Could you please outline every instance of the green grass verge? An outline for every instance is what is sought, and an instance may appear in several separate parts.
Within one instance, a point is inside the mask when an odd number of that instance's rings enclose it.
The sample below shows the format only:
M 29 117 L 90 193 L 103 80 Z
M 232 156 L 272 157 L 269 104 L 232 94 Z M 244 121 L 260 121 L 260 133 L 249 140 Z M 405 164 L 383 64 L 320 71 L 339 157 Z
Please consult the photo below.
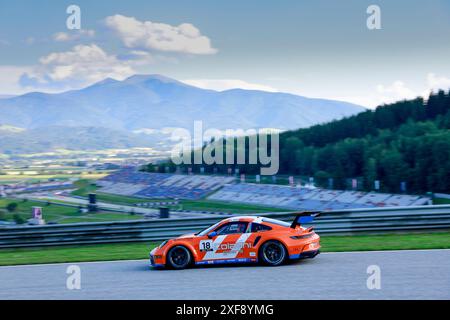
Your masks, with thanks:
M 95 192 L 97 188 L 95 185 L 93 180 L 83 179 L 74 182 L 74 185 L 78 188 L 72 192 L 73 195 L 80 196 L 85 196 L 87 197 L 89 193 Z
M 138 203 L 149 202 L 153 201 L 151 200 L 150 200 L 139 198 L 123 196 L 110 194 L 100 193 L 102 192 L 96 192 L 97 196 L 97 200 L 101 202 L 105 202 L 114 204 L 131 205 Z M 160 201 L 162 200 L 157 200 Z
M 184 200 L 180 202 L 181 209 L 195 211 L 217 211 L 221 212 L 241 214 L 250 213 L 256 213 L 279 212 L 285 212 L 289 210 L 277 208 L 264 206 L 244 204 L 223 202 L 218 201 L 206 200 L 202 200 L 192 201 Z
M 157 245 L 156 243 L 129 243 L 125 244 L 113 244 L 58 247 L 23 249 L 0 249 L 0 265 L 41 264 L 50 263 L 98 261 L 121 260 L 147 259 L 149 251 Z M 450 249 L 450 232 L 433 233 L 396 234 L 376 235 L 334 236 L 323 236 L 321 241 L 322 247 L 322 252 L 361 251 L 386 250 L 427 249 Z
M 406 234 L 367 235 L 347 236 L 325 236 L 321 237 L 321 242 L 324 252 L 357 251 L 393 250 L 436 249 L 450 249 L 450 231 L 448 232 L 414 233 Z
M 450 199 L 440 198 L 436 198 L 433 200 L 433 204 L 437 205 L 450 204 Z
M 24 220 L 31 218 L 32 206 L 43 207 L 43 216 L 47 223 L 50 222 L 56 222 L 60 224 L 67 223 L 90 222 L 99 222 L 143 219 L 142 215 L 133 215 L 122 213 L 100 212 L 91 214 L 89 213 L 80 213 L 77 207 L 66 207 L 53 204 L 49 205 L 31 200 L 24 201 L 19 199 L 0 198 L 0 219 L 7 221 L 14 221 L 14 215 L 16 214 Z M 14 212 L 8 212 L 5 207 L 10 203 L 17 203 L 18 207 Z
M 41 264 L 51 263 L 74 262 L 102 261 L 113 260 L 122 260 L 143 259 L 147 258 L 150 250 L 158 244 L 132 243 L 130 244 L 121 244 L 89 245 L 73 247 L 54 247 L 44 248 L 22 249 L 4 249 L 0 250 L 0 265 Z

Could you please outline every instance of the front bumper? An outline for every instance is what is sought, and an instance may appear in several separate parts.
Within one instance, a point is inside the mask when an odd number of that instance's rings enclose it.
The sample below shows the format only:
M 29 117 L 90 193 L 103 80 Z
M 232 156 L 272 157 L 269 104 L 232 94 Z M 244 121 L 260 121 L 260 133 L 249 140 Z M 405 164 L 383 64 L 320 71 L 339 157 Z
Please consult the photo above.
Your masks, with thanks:
M 162 256 L 160 255 L 155 255 L 157 248 L 156 248 L 150 252 L 149 257 L 150 266 L 157 268 L 162 268 L 166 266 L 164 265 L 166 264 L 162 263 Z
M 166 265 L 162 264 L 155 263 L 155 261 L 152 255 L 150 255 L 150 266 L 156 268 L 164 268 L 165 266 Z

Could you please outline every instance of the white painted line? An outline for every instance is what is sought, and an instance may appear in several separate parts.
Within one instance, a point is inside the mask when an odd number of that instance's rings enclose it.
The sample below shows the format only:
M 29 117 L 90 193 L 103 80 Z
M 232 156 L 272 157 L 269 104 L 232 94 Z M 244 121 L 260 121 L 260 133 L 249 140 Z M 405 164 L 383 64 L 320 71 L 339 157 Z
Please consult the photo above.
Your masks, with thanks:
M 132 262 L 136 262 L 140 261 L 144 262 L 144 261 L 148 262 L 150 260 L 148 259 L 136 259 L 134 260 L 115 260 L 95 261 L 74 262 L 49 263 L 35 264 L 10 265 L 12 266 L 0 266 L 0 269 L 5 268 L 12 268 L 27 267 L 48 266 L 58 266 L 76 264 L 90 264 L 111 263 L 117 263 Z

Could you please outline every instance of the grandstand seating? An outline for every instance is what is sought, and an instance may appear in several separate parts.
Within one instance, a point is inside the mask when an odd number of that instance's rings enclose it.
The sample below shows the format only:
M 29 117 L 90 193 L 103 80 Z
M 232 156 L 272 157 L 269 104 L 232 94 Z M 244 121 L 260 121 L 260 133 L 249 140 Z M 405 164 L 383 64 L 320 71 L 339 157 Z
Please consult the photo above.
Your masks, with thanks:
M 432 204 L 432 202 L 430 198 L 426 197 L 421 197 L 415 201 L 412 205 L 412 206 L 416 206 L 427 205 Z
M 315 188 L 316 189 L 274 185 L 241 183 L 237 184 L 227 185 L 217 192 L 209 196 L 208 199 L 222 201 L 236 202 L 252 204 L 259 204 L 267 206 L 298 210 L 331 210 L 393 206 L 423 205 L 429 202 L 429 198 L 409 195 L 396 195 L 370 192 L 330 190 Z
M 130 196 L 149 198 L 162 198 L 199 199 L 220 188 L 224 185 L 234 181 L 234 177 L 192 175 L 171 174 L 161 173 L 151 173 L 139 172 L 132 168 L 128 168 L 119 171 L 99 180 L 97 183 L 101 188 L 101 192 Z
M 142 185 L 135 184 L 121 183 L 114 183 L 107 186 L 103 187 L 101 191 L 105 193 L 118 194 L 124 195 L 127 196 L 131 196 L 138 192 L 142 190 Z
M 401 195 L 393 195 L 392 197 L 388 198 L 385 202 L 387 206 L 409 206 L 411 205 L 420 198 L 419 196 Z
M 430 198 L 410 195 L 396 195 L 383 193 L 352 191 L 329 190 L 317 188 L 303 187 L 296 187 L 266 184 L 246 183 L 234 183 L 234 177 L 199 175 L 189 175 L 158 173 L 149 173 L 139 172 L 132 168 L 128 168 L 117 172 L 102 179 L 97 182 L 102 192 L 146 198 L 198 199 L 206 197 L 211 200 L 261 205 L 296 210 L 330 210 L 395 206 L 423 205 L 429 203 Z
M 354 203 L 372 205 L 379 206 L 383 206 L 385 205 L 385 201 L 393 195 L 389 194 L 381 193 L 370 192 L 365 195 L 354 202 Z

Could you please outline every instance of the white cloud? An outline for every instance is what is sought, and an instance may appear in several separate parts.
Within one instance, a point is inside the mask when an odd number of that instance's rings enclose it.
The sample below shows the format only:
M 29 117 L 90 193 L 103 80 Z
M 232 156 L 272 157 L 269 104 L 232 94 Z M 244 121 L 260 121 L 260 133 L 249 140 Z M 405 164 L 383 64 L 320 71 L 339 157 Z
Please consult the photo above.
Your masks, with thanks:
M 64 89 L 80 87 L 86 85 L 102 80 L 108 77 L 119 79 L 123 79 L 136 73 L 129 61 L 122 61 L 113 55 L 109 55 L 102 49 L 94 44 L 89 45 L 78 45 L 72 48 L 72 50 L 64 52 L 55 52 L 43 57 L 39 61 L 39 65 L 23 75 L 21 80 L 21 84 L 26 87 L 45 88 L 55 88 Z
M 189 79 L 181 81 L 184 83 L 201 88 L 206 89 L 221 91 L 238 88 L 242 89 L 251 90 L 256 90 L 273 92 L 277 92 L 278 90 L 272 87 L 266 85 L 251 83 L 242 80 L 236 79 Z
M 20 86 L 19 82 L 20 78 L 25 72 L 28 72 L 33 68 L 28 66 L 20 66 L 0 65 L 0 95 L 12 95 L 21 94 L 27 92 Z
M 130 48 L 142 50 L 155 50 L 169 52 L 177 52 L 193 54 L 213 54 L 217 52 L 217 49 L 213 48 L 209 38 L 201 34 L 199 30 L 194 25 L 187 23 L 180 24 L 178 27 L 163 23 L 157 23 L 149 21 L 140 21 L 133 17 L 129 17 L 120 15 L 106 17 L 105 22 L 106 26 L 115 32 L 126 46 Z
M 429 96 L 431 92 L 436 92 L 441 89 L 447 91 L 450 89 L 450 78 L 443 76 L 439 76 L 433 73 L 428 73 L 425 80 L 424 85 L 421 89 L 411 89 L 405 82 L 398 80 L 389 85 L 378 85 L 375 89 L 374 93 L 362 96 L 349 96 L 329 97 L 332 99 L 346 101 L 368 107 L 373 108 L 383 104 L 387 104 L 407 99 L 413 99 L 418 97 L 422 97 L 426 100 Z
M 383 103 L 389 103 L 401 100 L 412 99 L 419 95 L 411 89 L 407 87 L 403 81 L 398 80 L 387 86 L 381 85 L 377 86 L 376 90 L 379 95 L 378 99 Z
M 357 95 L 353 96 L 337 96 L 327 97 L 325 98 L 348 102 L 363 106 L 372 109 L 384 104 L 388 104 L 407 99 L 413 99 L 421 95 L 421 93 L 416 92 L 408 87 L 403 81 L 398 80 L 388 85 L 384 85 L 380 84 L 375 87 L 372 93 L 367 94 L 362 96 Z
M 429 73 L 427 76 L 427 82 L 428 90 L 433 91 L 437 91 L 440 89 L 448 90 L 450 87 L 450 78 L 448 78 L 444 76 L 437 76 L 437 75 L 433 73 Z
M 151 128 L 143 128 L 139 129 L 133 130 L 133 133 L 140 134 L 152 135 L 157 134 L 160 132 L 159 130 Z
M 372 109 L 376 108 L 380 104 L 378 99 L 372 95 L 366 95 L 364 96 L 323 96 L 320 98 L 347 102 L 362 106 L 367 108 Z
M 153 56 L 153 55 L 146 51 L 138 50 L 133 50 L 125 54 L 119 55 L 119 59 L 123 61 L 129 61 L 133 63 L 133 65 L 146 65 L 155 63 L 157 59 L 158 58 Z
M 450 78 L 443 76 L 439 76 L 433 73 L 428 73 L 426 77 L 425 85 L 425 89 L 413 90 L 407 87 L 404 82 L 400 81 L 396 81 L 391 85 L 387 87 L 381 85 L 377 86 L 377 91 L 381 95 L 377 98 L 383 103 L 389 103 L 401 100 L 408 99 L 413 99 L 417 97 L 421 97 L 427 99 L 431 92 L 436 92 L 442 89 L 443 90 L 448 91 L 450 87 Z
M 60 42 L 77 41 L 86 38 L 92 38 L 96 35 L 94 30 L 84 29 L 80 29 L 82 30 L 74 30 L 69 33 L 70 32 L 59 32 L 54 34 L 53 37 L 54 40 Z

